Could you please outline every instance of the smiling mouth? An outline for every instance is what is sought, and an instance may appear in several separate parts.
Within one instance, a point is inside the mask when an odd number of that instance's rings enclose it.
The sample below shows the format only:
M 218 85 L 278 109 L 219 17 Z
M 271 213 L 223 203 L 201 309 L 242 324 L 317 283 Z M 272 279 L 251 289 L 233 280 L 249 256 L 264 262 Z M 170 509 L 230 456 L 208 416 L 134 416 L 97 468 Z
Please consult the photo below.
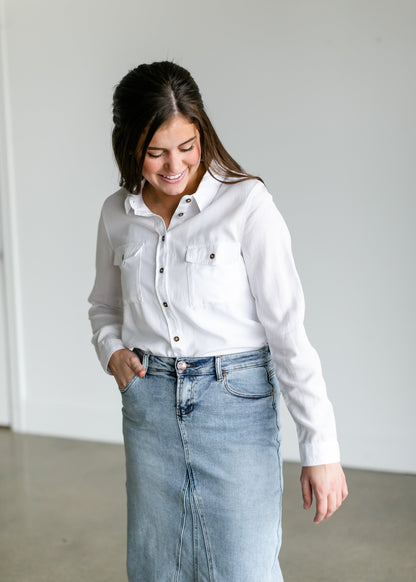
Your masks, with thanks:
M 184 175 L 186 171 L 186 169 L 181 172 L 175 175 L 164 175 L 160 174 L 160 177 L 164 180 L 168 182 L 174 183 L 180 181 Z

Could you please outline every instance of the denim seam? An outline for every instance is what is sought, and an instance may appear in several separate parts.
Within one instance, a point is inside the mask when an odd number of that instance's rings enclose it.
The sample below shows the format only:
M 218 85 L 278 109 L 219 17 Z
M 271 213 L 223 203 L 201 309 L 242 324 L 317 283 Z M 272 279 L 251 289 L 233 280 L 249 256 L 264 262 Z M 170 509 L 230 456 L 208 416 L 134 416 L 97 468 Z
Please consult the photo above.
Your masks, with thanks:
M 280 442 L 279 411 L 279 406 L 276 405 L 275 410 L 275 419 L 277 432 L 276 447 L 276 454 L 278 459 L 279 467 L 279 478 L 280 494 L 283 495 L 283 471 L 281 455 L 280 450 Z M 277 536 L 277 541 L 275 557 L 273 565 L 273 569 L 278 563 L 278 559 L 282 541 L 282 511 L 279 511 L 279 517 L 276 534 Z M 275 403 L 276 396 L 279 397 L 280 393 L 281 392 L 275 391 L 274 402 Z
M 200 522 L 206 555 L 208 567 L 209 578 L 209 582 L 215 582 L 213 571 L 212 557 L 206 523 L 203 512 L 200 505 L 196 487 L 195 483 L 195 479 L 191 465 L 189 461 L 190 477 L 193 487 L 191 487 L 196 509 Z
M 194 476 L 190 459 L 186 436 L 186 432 L 184 426 L 184 422 L 181 418 L 177 416 L 177 420 L 181 437 L 185 458 L 186 465 L 188 470 L 188 474 L 190 481 L 190 492 L 194 498 L 196 510 L 200 521 L 208 566 L 209 578 L 209 582 L 215 582 L 213 571 L 212 557 L 205 519 L 199 501 Z
M 192 516 L 192 520 L 193 540 L 192 538 L 193 546 L 193 560 L 194 574 L 195 572 L 199 580 L 199 543 L 198 518 L 197 511 L 195 505 L 195 501 L 193 495 L 190 495 L 190 504 Z
M 176 564 L 175 581 L 173 582 L 178 582 L 181 570 L 181 561 L 182 555 L 183 539 L 186 521 L 187 512 L 186 511 L 186 499 L 189 494 L 190 487 L 190 483 L 188 473 L 186 476 L 184 485 L 182 489 L 182 500 L 183 506 L 180 527 L 179 532 L 179 536 L 176 555 Z

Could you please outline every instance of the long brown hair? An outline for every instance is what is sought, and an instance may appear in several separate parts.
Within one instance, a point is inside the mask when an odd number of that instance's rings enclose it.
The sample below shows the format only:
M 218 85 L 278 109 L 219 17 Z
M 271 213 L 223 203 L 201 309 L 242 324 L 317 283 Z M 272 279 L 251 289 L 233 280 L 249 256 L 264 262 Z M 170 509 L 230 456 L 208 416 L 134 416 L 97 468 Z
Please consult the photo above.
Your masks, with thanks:
M 140 190 L 143 164 L 147 149 L 156 131 L 174 115 L 181 114 L 197 127 L 200 135 L 201 145 L 201 162 L 206 170 L 222 182 L 239 182 L 256 177 L 245 172 L 225 149 L 205 111 L 204 105 L 198 86 L 187 70 L 170 61 L 162 61 L 149 64 L 143 64 L 130 71 L 118 84 L 113 94 L 113 120 L 114 126 L 112 136 L 113 151 L 120 171 L 120 185 L 132 192 Z

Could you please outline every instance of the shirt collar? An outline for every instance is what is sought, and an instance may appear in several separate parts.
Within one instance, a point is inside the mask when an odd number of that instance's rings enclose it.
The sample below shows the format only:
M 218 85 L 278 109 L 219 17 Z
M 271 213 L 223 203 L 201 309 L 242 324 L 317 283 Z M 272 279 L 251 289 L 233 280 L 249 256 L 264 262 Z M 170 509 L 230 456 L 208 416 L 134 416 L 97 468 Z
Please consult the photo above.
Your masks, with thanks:
M 217 193 L 221 183 L 207 171 L 203 176 L 196 192 L 192 195 L 200 211 L 204 210 L 213 200 Z M 133 212 L 135 215 L 148 216 L 153 214 L 143 201 L 142 191 L 145 181 L 142 181 L 140 192 L 136 194 L 130 193 L 127 194 L 124 204 L 126 214 Z
M 131 193 L 127 193 L 124 204 L 126 214 L 128 214 L 132 211 L 136 215 L 151 215 L 152 213 L 148 207 L 145 204 L 142 197 L 142 189 L 146 180 L 143 180 L 141 185 L 140 192 L 136 194 Z
M 207 171 L 206 171 L 199 185 L 197 191 L 193 195 L 196 202 L 200 211 L 204 210 L 208 206 L 209 206 L 215 197 L 222 183 L 219 181 Z

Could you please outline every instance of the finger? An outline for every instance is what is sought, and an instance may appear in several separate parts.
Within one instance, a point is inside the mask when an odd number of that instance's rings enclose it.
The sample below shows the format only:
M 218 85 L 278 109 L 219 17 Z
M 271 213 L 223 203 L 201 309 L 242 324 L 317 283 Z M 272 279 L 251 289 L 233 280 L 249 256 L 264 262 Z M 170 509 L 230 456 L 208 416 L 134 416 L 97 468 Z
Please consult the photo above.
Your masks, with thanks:
M 337 488 L 336 493 L 336 509 L 337 509 L 342 505 L 343 497 L 342 487 L 341 486 Z
M 133 354 L 129 362 L 129 366 L 136 375 L 143 378 L 146 373 L 146 369 L 142 364 L 139 358 L 136 354 Z
M 330 493 L 329 494 L 327 498 L 327 512 L 325 516 L 325 520 L 326 519 L 332 516 L 336 511 L 340 505 L 340 495 L 335 491 Z
M 344 477 L 342 489 L 342 501 L 343 501 L 347 498 L 349 493 L 347 483 L 345 477 Z
M 308 479 L 302 479 L 301 481 L 301 485 L 303 501 L 303 506 L 305 510 L 309 509 L 311 507 L 312 503 L 312 488 L 310 483 Z
M 315 490 L 316 506 L 316 513 L 313 521 L 314 521 L 315 524 L 321 523 L 325 518 L 328 512 L 328 500 L 327 496 L 325 496 L 317 495 Z
M 348 489 L 345 477 L 343 474 L 342 477 L 341 481 L 337 486 L 336 490 L 337 504 L 337 509 L 340 507 L 347 497 L 348 495 Z
M 139 364 L 135 364 L 132 368 L 135 374 L 140 377 L 144 377 L 146 373 L 146 369 L 140 362 Z

